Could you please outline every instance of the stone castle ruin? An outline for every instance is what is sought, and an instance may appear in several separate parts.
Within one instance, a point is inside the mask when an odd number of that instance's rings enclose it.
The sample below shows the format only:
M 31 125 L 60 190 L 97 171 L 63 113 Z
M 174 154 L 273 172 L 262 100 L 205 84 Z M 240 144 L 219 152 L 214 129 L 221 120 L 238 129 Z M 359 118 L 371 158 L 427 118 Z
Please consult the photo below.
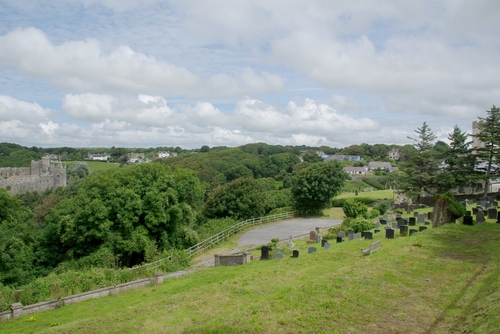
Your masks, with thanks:
M 31 166 L 29 167 L 13 168 L 15 167 L 0 168 L 0 187 L 9 190 L 12 195 L 22 194 L 29 192 L 37 192 L 41 193 L 48 189 L 54 189 L 61 186 L 66 187 L 66 166 L 62 162 L 51 162 L 48 156 L 44 156 L 41 161 L 31 161 Z

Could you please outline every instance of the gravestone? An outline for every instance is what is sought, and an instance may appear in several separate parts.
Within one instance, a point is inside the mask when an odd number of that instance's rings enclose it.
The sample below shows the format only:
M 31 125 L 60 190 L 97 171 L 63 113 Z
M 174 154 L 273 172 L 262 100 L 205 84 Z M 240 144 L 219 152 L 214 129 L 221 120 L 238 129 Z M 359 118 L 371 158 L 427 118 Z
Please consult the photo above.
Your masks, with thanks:
M 340 231 L 338 234 L 338 237 L 344 238 L 345 236 L 345 232 L 344 231 Z
M 385 230 L 392 229 L 390 226 L 384 226 L 384 228 Z
M 343 242 L 343 238 L 339 237 L 337 237 L 336 240 L 337 243 L 342 243 Z
M 351 228 L 349 231 L 348 229 L 348 234 L 354 234 L 354 232 Z
M 396 215 L 396 219 L 401 218 L 402 218 L 402 214 L 401 213 L 397 213 Z
M 275 253 L 274 255 L 274 259 L 282 259 L 284 256 L 284 254 L 282 253 Z
M 400 226 L 397 226 L 400 224 L 396 223 L 392 223 L 392 229 L 396 229 Z
M 480 200 L 482 201 L 478 201 L 478 206 L 480 206 L 486 208 L 486 205 L 488 202 L 484 200 Z
M 478 210 L 478 209 L 479 208 L 475 207 L 473 208 L 472 209 L 472 214 L 475 214 L 473 215 L 477 214 Z
M 497 213 L 498 213 L 496 208 L 492 208 L 488 209 L 488 219 L 496 219 L 497 217 Z
M 416 211 L 413 212 L 413 217 L 416 218 L 417 217 L 419 213 Z
M 463 219 L 463 225 L 473 225 L 473 217 L 471 216 L 464 216 Z
M 427 219 L 432 220 L 432 216 L 433 212 L 431 211 L 427 213 Z
M 310 254 L 316 252 L 317 248 L 316 250 L 316 247 L 309 247 L 308 250 L 308 254 Z
M 317 233 L 316 236 L 316 241 L 317 243 L 321 243 L 322 241 L 322 234 Z
M 329 242 L 325 242 L 323 246 L 323 249 L 326 250 L 330 248 L 331 244 Z
M 397 228 L 402 227 L 400 226 L 406 225 L 406 223 L 404 219 L 398 219 L 397 222 Z
M 417 233 L 419 231 L 415 229 L 410 229 L 409 232 L 409 236 L 411 236 Z
M 361 233 L 355 233 L 354 236 L 354 240 L 361 240 Z
M 379 233 L 380 231 L 380 229 L 376 229 L 375 228 L 374 233 Z
M 429 221 L 425 221 L 424 225 L 425 224 L 426 225 L 430 225 L 430 222 Z
M 417 217 L 417 222 L 420 223 L 424 223 L 425 221 L 425 215 L 423 214 L 419 214 Z
M 269 260 L 269 253 L 271 250 L 271 248 L 267 246 L 262 246 L 261 249 L 261 260 Z
M 387 224 L 387 220 L 385 219 L 383 219 L 378 222 L 382 225 L 386 225 Z
M 500 212 L 498 212 L 497 219 L 496 223 L 499 224 L 500 224 Z
M 386 214 L 385 214 L 381 217 L 383 217 L 383 219 L 387 221 L 389 218 L 390 217 Z
M 292 255 L 291 257 L 294 258 L 298 258 L 299 256 L 299 251 L 297 250 L 293 250 Z
M 295 245 L 293 242 L 293 235 L 290 235 L 289 238 L 288 244 L 287 244 L 289 248 L 293 248 Z
M 410 217 L 409 220 L 409 225 L 411 226 L 415 226 L 416 224 L 416 218 L 414 217 Z
M 325 239 L 322 239 L 321 242 L 321 246 L 324 247 L 325 243 L 329 242 Z
M 471 216 L 471 214 L 472 214 L 470 210 L 469 210 L 467 211 L 466 212 L 466 216 Z
M 349 233 L 348 236 L 348 240 L 350 241 L 354 240 L 354 233 Z
M 408 232 L 408 227 L 407 225 L 403 225 L 399 227 L 400 231 L 400 235 L 406 235 Z
M 477 224 L 481 224 L 485 222 L 484 213 L 482 210 L 478 210 L 478 211 L 476 215 L 476 222 Z
M 419 226 L 419 230 L 420 232 L 425 230 L 428 228 L 425 226 Z
M 372 240 L 373 238 L 373 234 L 370 232 L 365 232 L 365 236 L 364 234 L 365 239 Z
M 393 215 L 389 215 L 388 217 L 388 221 L 392 221 L 391 222 L 394 220 L 394 216 Z
M 386 232 L 386 238 L 389 239 L 393 239 L 394 237 L 394 230 L 392 229 L 387 229 Z
M 380 222 L 377 222 L 376 225 L 377 230 L 379 227 L 380 229 L 380 224 L 381 226 Z
M 316 241 L 316 231 L 310 231 L 310 240 L 315 241 Z

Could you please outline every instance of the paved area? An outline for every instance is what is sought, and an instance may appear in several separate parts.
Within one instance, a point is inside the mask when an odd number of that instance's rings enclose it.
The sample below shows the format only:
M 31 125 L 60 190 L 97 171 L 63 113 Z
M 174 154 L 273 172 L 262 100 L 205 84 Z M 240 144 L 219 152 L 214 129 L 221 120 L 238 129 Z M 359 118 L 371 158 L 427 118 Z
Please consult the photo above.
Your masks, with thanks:
M 267 224 L 246 232 L 238 241 L 238 247 L 266 244 L 270 242 L 274 238 L 278 238 L 282 240 L 288 239 L 291 234 L 294 237 L 305 235 L 317 227 L 324 228 L 332 227 L 341 224 L 343 220 L 307 218 L 303 218 L 299 219 L 293 219 L 275 223 Z

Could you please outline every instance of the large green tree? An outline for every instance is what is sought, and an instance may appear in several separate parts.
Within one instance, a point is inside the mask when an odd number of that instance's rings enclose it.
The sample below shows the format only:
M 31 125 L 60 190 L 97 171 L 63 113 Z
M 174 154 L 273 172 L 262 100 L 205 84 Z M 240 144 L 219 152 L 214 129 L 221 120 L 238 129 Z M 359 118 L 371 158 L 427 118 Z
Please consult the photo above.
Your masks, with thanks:
M 494 106 L 489 110 L 487 110 L 487 117 L 478 117 L 479 119 L 477 124 L 478 134 L 473 135 L 480 143 L 479 147 L 475 147 L 475 155 L 480 162 L 478 165 L 478 169 L 482 170 L 485 185 L 484 190 L 484 196 L 487 196 L 491 179 L 496 179 L 500 174 L 500 109 Z
M 156 247 L 159 251 L 175 247 L 184 248 L 193 240 L 185 240 L 191 233 L 195 223 L 196 211 L 201 207 L 204 190 L 194 172 L 180 168 L 173 169 L 161 164 L 150 163 L 121 168 L 90 175 L 80 183 L 76 194 L 59 202 L 45 219 L 45 241 L 40 255 L 48 265 L 53 266 L 62 261 L 78 259 L 106 248 L 113 254 L 119 255 L 121 263 L 128 266 L 140 263 L 145 260 L 146 249 Z
M 337 194 L 342 188 L 344 182 L 348 177 L 340 163 L 335 160 L 330 162 L 323 162 L 312 164 L 298 171 L 294 178 L 292 188 L 293 207 L 302 213 L 307 214 L 313 214 L 320 213 L 322 209 L 327 207 L 331 198 Z

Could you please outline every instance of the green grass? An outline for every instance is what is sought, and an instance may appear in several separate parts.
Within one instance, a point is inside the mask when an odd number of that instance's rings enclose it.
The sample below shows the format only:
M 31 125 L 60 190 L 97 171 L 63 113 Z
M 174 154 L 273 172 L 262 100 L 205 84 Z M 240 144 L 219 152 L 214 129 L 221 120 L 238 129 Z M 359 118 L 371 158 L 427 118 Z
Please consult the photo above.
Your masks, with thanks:
M 346 198 L 365 197 L 370 198 L 379 199 L 381 200 L 386 198 L 389 199 L 393 199 L 393 191 L 391 190 L 377 190 L 379 191 L 363 192 L 364 191 L 359 192 L 358 196 L 355 196 L 355 193 L 349 192 L 351 193 L 343 193 L 335 197 L 335 198 L 339 199 Z
M 0 323 L 0 332 L 5 333 L 196 333 L 482 333 L 497 333 L 500 326 L 500 247 L 500 225 L 487 223 L 480 226 L 449 225 L 423 232 L 416 236 L 386 240 L 381 233 L 376 234 L 376 239 L 383 239 L 381 250 L 368 256 L 362 256 L 360 250 L 369 246 L 370 241 L 353 241 L 334 245 L 328 250 L 319 249 L 317 253 L 307 254 L 307 245 L 299 243 L 300 255 L 298 259 L 285 258 L 281 260 L 255 261 L 243 266 L 210 268 L 178 279 L 168 279 L 162 285 L 127 292 L 117 295 L 89 301 Z
M 104 162 L 98 161 L 82 161 L 85 162 L 89 167 L 91 172 L 107 170 L 117 168 L 119 167 L 119 164 L 115 163 Z M 66 163 L 68 167 L 69 166 L 78 162 L 80 161 L 67 161 Z

